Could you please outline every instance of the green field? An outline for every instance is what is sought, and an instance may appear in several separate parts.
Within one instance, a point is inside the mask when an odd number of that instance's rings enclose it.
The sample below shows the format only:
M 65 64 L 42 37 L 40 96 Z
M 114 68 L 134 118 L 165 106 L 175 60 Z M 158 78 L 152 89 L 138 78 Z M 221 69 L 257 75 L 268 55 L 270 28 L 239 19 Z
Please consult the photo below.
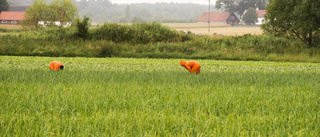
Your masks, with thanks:
M 122 58 L 85 58 L 45 57 L 28 57 L 0 56 L 0 136 L 320 136 L 320 64 L 314 63 L 292 63 L 270 62 L 236 61 L 202 60 L 197 60 L 202 66 L 200 75 L 191 75 L 183 68 L 179 66 L 179 59 L 144 59 Z M 62 61 L 65 66 L 65 70 L 56 72 L 49 70 L 48 65 L 53 60 Z

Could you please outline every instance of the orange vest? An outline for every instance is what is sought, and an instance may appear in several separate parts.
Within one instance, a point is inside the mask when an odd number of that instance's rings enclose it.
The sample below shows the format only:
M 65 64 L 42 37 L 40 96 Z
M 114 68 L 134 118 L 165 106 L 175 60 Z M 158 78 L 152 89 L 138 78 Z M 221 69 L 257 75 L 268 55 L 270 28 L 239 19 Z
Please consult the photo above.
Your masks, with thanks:
M 200 74 L 200 70 L 201 66 L 200 63 L 199 63 L 195 61 L 186 61 L 188 62 L 184 61 L 180 61 L 180 65 L 183 66 L 192 73 L 195 73 Z
M 54 71 L 61 70 L 59 69 L 63 70 L 64 66 L 62 63 L 57 61 L 54 61 L 49 64 L 49 68 Z

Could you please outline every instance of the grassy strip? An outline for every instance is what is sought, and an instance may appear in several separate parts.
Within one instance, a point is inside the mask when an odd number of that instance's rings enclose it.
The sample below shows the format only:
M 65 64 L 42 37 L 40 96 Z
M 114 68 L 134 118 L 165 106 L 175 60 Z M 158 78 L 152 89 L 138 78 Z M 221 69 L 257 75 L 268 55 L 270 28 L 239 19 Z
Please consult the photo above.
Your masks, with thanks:
M 179 33 L 168 28 L 155 23 L 151 24 L 140 24 L 122 25 L 111 23 L 96 27 L 89 30 L 88 34 L 85 34 L 86 40 L 79 39 L 77 31 L 75 27 L 67 28 L 47 28 L 33 32 L 13 34 L 6 34 L 0 35 L 0 55 L 44 56 L 89 57 L 123 57 L 146 58 L 182 58 L 205 59 L 238 60 L 286 61 L 297 62 L 320 62 L 320 46 L 313 47 L 309 47 L 300 41 L 262 35 L 250 35 L 222 37 L 214 36 L 197 36 L 190 34 Z

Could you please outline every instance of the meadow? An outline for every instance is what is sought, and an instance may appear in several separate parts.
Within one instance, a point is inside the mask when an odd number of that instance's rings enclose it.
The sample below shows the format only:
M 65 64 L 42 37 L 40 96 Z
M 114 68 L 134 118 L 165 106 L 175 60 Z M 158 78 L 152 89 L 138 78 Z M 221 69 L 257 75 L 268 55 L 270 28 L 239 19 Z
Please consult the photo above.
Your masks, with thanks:
M 320 88 L 320 63 L 274 62 L 246 61 L 197 60 L 202 66 L 200 75 L 191 75 L 184 68 L 179 66 L 180 59 L 91 58 L 77 57 L 36 57 L 0 56 L 0 136 L 320 136 L 320 99 L 319 94 Z M 62 61 L 65 66 L 65 70 L 56 72 L 49 70 L 48 65 L 53 60 Z

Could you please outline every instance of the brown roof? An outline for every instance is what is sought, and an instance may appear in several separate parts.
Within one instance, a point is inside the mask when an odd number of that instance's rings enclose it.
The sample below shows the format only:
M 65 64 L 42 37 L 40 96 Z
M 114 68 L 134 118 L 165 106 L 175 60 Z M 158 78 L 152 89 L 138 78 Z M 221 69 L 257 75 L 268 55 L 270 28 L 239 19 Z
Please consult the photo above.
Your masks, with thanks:
M 264 18 L 264 14 L 266 14 L 267 10 L 256 10 L 257 15 L 258 13 L 258 18 Z
M 227 20 L 230 15 L 230 13 L 228 12 L 210 12 L 210 22 L 221 22 Z M 197 20 L 197 22 L 208 22 L 208 20 L 209 12 L 204 12 Z
M 24 16 L 25 12 L 14 12 L 6 11 L 2 11 L 0 15 L 0 20 L 24 20 L 25 18 Z

